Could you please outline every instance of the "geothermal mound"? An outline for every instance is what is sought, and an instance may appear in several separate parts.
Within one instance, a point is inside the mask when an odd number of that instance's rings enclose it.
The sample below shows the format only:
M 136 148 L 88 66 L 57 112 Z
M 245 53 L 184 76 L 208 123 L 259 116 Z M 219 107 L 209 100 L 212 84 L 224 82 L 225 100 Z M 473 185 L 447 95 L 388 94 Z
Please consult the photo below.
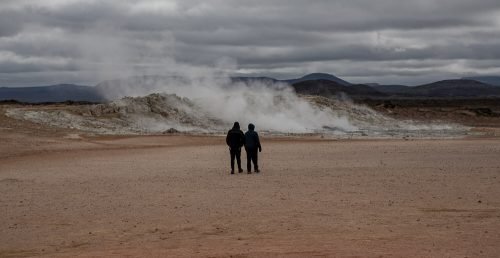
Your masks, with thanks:
M 86 117 L 99 118 L 117 117 L 122 120 L 130 122 L 129 126 L 140 132 L 156 132 L 173 128 L 184 131 L 196 130 L 205 131 L 213 131 L 217 129 L 223 124 L 220 120 L 213 118 L 187 98 L 182 98 L 174 94 L 159 94 L 155 93 L 142 97 L 128 97 L 106 104 L 102 104 L 90 106 L 80 111 L 79 115 Z
M 212 110 L 206 105 L 211 101 L 203 100 L 192 100 L 180 97 L 174 94 L 152 94 L 144 97 L 128 97 L 105 104 L 70 106 L 48 106 L 41 108 L 15 108 L 8 110 L 7 115 L 18 119 L 22 119 L 55 127 L 72 128 L 88 132 L 103 134 L 150 134 L 182 132 L 187 133 L 224 133 L 234 121 L 217 111 Z M 315 133 L 335 135 L 341 137 L 365 136 L 384 137 L 398 136 L 443 137 L 463 135 L 467 128 L 456 125 L 440 125 L 418 124 L 414 122 L 397 120 L 383 115 L 366 106 L 355 104 L 348 100 L 335 99 L 316 96 L 300 96 L 291 98 L 283 97 L 273 97 L 269 108 L 258 102 L 252 106 L 245 106 L 245 110 L 250 108 L 255 110 L 255 114 L 251 112 L 249 116 L 260 126 L 259 131 L 271 134 L 296 133 Z M 288 126 L 304 125 L 307 131 L 294 131 Z M 273 123 L 284 117 L 279 126 L 272 128 Z M 267 129 L 264 121 L 268 121 L 271 125 Z M 259 121 L 259 117 L 268 119 Z M 247 105 L 253 101 L 246 101 Z
M 128 97 L 104 104 L 58 107 L 49 107 L 41 109 L 29 108 L 18 108 L 8 110 L 7 115 L 19 119 L 23 119 L 38 123 L 56 127 L 69 128 L 101 134 L 133 134 L 168 133 L 181 131 L 197 133 L 218 131 L 221 126 L 225 124 L 221 121 L 212 117 L 186 98 L 182 98 L 174 94 L 153 94 L 143 97 Z
M 362 136 L 389 137 L 394 136 L 409 136 L 422 138 L 427 137 L 453 137 L 465 134 L 468 129 L 464 126 L 456 124 L 442 123 L 438 121 L 434 123 L 420 123 L 409 120 L 399 120 L 384 115 L 364 105 L 359 105 L 354 103 L 348 99 L 340 99 L 306 95 L 301 97 L 313 105 L 322 110 L 328 110 L 340 117 L 347 117 L 349 122 L 357 128 L 357 130 L 344 131 L 339 128 L 324 126 L 325 131 L 331 131 L 338 134 L 338 130 L 353 136 L 361 135 Z

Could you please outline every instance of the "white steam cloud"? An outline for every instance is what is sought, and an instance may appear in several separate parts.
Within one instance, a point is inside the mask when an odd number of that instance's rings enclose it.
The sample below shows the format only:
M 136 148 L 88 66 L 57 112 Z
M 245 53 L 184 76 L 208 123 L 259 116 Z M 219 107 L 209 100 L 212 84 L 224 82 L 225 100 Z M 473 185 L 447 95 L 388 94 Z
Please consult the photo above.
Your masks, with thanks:
M 133 36 L 141 38 L 147 34 L 152 40 L 131 41 L 128 34 L 115 28 L 109 24 L 101 24 L 92 28 L 87 28 L 83 35 L 77 35 L 69 39 L 78 50 L 79 57 L 86 61 L 79 65 L 79 70 L 91 80 L 103 81 L 124 78 L 99 85 L 102 95 L 113 101 L 126 96 L 138 97 L 154 93 L 168 93 L 188 98 L 210 116 L 223 122 L 225 129 L 237 120 L 244 127 L 249 123 L 254 123 L 259 131 L 291 133 L 303 133 L 332 131 L 339 132 L 347 132 L 373 130 L 392 128 L 411 128 L 406 124 L 402 125 L 375 112 L 352 104 L 340 104 L 341 110 L 318 104 L 309 99 L 297 96 L 291 87 L 278 83 L 258 81 L 234 82 L 229 75 L 237 70 L 237 61 L 231 58 L 225 57 L 215 60 L 212 67 L 187 65 L 176 61 L 176 41 L 173 34 L 167 32 L 137 32 Z M 180 130 L 190 130 L 186 126 L 155 118 L 137 116 L 135 123 L 138 127 L 147 126 L 145 132 L 154 132 L 173 126 Z
M 188 98 L 205 111 L 209 115 L 229 125 L 238 120 L 242 126 L 253 122 L 259 130 L 276 132 L 295 133 L 308 133 L 321 131 L 325 128 L 335 128 L 345 131 L 354 131 L 358 128 L 350 123 L 347 117 L 337 115 L 332 109 L 322 109 L 297 96 L 290 86 L 279 83 L 267 83 L 257 80 L 242 82 L 233 82 L 230 78 L 219 72 L 211 72 L 207 68 L 200 73 L 198 69 L 189 74 L 183 73 L 182 75 L 152 79 L 151 77 L 137 77 L 129 81 L 120 81 L 111 82 L 109 86 L 103 89 L 103 94 L 109 98 L 117 98 L 125 96 L 142 96 L 153 93 L 168 93 Z
M 258 81 L 243 83 L 236 83 L 231 81 L 229 74 L 238 70 L 237 61 L 232 58 L 222 56 L 218 59 L 213 61 L 213 67 L 201 66 L 194 66 L 176 61 L 176 40 L 172 33 L 164 32 L 149 32 L 148 37 L 152 40 L 130 41 L 131 36 L 109 24 L 100 24 L 86 29 L 84 37 L 76 35 L 72 41 L 76 47 L 81 58 L 87 61 L 78 67 L 88 76 L 100 81 L 124 78 L 124 80 L 110 83 L 105 87 L 100 87 L 101 93 L 110 100 L 114 100 L 127 96 L 143 96 L 153 93 L 168 93 L 188 98 L 201 107 L 210 115 L 228 124 L 238 121 L 243 125 L 254 123 L 259 130 L 301 133 L 318 131 L 324 126 L 340 128 L 342 130 L 353 130 L 357 128 L 349 123 L 347 118 L 338 116 L 330 110 L 323 110 L 298 97 L 293 90 L 286 86 L 278 84 L 268 85 Z M 163 75 L 160 79 L 144 75 Z M 141 32 L 137 32 L 137 37 L 144 38 Z

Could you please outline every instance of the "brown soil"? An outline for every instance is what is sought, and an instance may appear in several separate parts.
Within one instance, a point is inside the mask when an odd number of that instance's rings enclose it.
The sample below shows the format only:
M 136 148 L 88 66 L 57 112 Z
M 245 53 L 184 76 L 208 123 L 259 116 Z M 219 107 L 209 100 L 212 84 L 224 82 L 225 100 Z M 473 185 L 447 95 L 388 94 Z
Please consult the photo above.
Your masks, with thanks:
M 369 99 L 357 100 L 357 102 L 367 105 L 384 114 L 397 119 L 408 119 L 418 121 L 439 121 L 455 123 L 476 127 L 500 127 L 500 98 L 474 99 L 425 99 L 411 98 L 409 99 Z
M 305 257 L 315 256 L 474 257 L 496 257 L 500 250 L 500 141 L 497 137 L 450 140 L 359 140 L 341 141 L 320 139 L 316 137 L 284 138 L 264 138 L 261 162 L 262 173 L 228 175 L 228 153 L 223 137 L 181 136 L 86 136 L 74 131 L 46 128 L 0 116 L 0 257 L 33 256 L 130 256 L 245 257 L 280 256 Z

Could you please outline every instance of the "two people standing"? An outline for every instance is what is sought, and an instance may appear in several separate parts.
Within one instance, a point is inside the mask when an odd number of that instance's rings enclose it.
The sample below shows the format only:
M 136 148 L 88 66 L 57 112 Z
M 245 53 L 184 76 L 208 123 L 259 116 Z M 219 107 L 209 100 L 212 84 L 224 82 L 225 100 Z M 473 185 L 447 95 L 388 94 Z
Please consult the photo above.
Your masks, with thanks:
M 259 137 L 257 133 L 253 124 L 248 124 L 248 130 L 245 134 L 241 131 L 239 123 L 235 122 L 232 129 L 228 131 L 226 138 L 226 142 L 229 147 L 230 151 L 231 165 L 231 174 L 234 174 L 234 165 L 235 158 L 237 163 L 239 173 L 243 172 L 243 169 L 241 167 L 241 148 L 244 146 L 247 156 L 247 173 L 251 175 L 251 168 L 252 162 L 254 167 L 254 172 L 259 173 L 260 171 L 258 165 L 258 152 L 261 152 L 262 150 Z

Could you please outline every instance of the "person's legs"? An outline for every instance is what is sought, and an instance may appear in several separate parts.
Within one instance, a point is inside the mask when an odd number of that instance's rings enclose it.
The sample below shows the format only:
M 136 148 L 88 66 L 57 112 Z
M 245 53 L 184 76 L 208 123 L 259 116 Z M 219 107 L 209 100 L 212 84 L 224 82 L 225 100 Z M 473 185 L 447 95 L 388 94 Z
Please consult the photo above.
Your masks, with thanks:
M 236 152 L 232 149 L 230 151 L 231 167 L 231 174 L 234 174 L 234 160 L 236 156 Z
M 236 152 L 236 159 L 238 167 L 238 169 L 239 173 L 243 172 L 243 169 L 241 167 L 241 149 L 238 149 Z
M 246 149 L 247 163 L 247 172 L 250 173 L 251 173 L 251 149 L 247 149 L 246 147 L 245 151 Z
M 253 161 L 254 167 L 254 171 L 258 173 L 259 172 L 261 171 L 259 171 L 258 160 L 258 151 L 259 150 L 255 149 L 253 155 Z

